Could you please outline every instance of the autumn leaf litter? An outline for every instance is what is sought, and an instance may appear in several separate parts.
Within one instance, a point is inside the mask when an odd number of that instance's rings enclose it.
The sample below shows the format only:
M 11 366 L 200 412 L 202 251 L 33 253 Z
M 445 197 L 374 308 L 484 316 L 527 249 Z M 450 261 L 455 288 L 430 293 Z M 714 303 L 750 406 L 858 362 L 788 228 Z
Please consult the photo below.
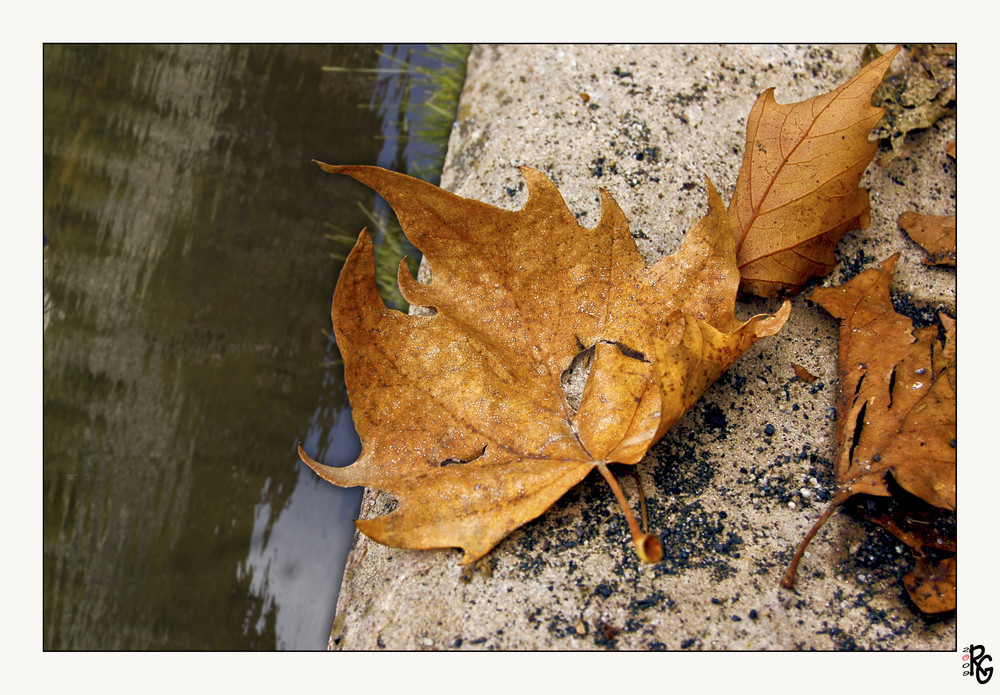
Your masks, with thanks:
M 383 548 L 360 537 L 350 562 L 333 637 L 338 648 L 426 648 L 425 638 L 439 648 L 837 648 L 952 648 L 953 623 L 922 620 L 901 602 L 899 576 L 908 561 L 891 535 L 835 516 L 800 569 L 800 593 L 779 593 L 774 587 L 797 542 L 832 489 L 833 395 L 835 388 L 836 323 L 805 299 L 797 299 L 789 325 L 764 348 L 749 351 L 650 453 L 659 463 L 639 467 L 649 501 L 650 526 L 664 538 L 664 561 L 645 568 L 621 549 L 622 521 L 610 492 L 591 478 L 574 488 L 543 516 L 514 533 L 493 554 L 468 570 L 446 569 L 448 550 L 419 553 Z M 467 100 L 453 136 L 444 185 L 459 194 L 515 209 L 524 204 L 513 165 L 533 164 L 551 176 L 579 220 L 597 219 L 596 184 L 608 187 L 626 212 L 641 252 L 650 260 L 676 248 L 680 233 L 704 212 L 698 181 L 707 172 L 727 197 L 735 178 L 747 100 L 774 83 L 783 102 L 835 86 L 856 70 L 856 48 L 618 47 L 535 47 L 477 48 L 470 66 Z M 941 172 L 932 146 L 953 137 L 954 121 L 916 135 L 908 161 L 869 169 L 862 184 L 872 188 L 872 226 L 868 232 L 850 234 L 839 245 L 835 283 L 897 250 L 905 251 L 895 285 L 915 312 L 925 316 L 954 307 L 953 273 L 927 274 L 921 258 L 895 227 L 895 216 L 923 200 L 928 189 L 953 211 L 953 186 Z M 741 297 L 740 316 L 774 310 L 774 303 Z M 416 608 L 421 596 L 448 595 L 429 612 Z M 794 361 L 819 378 L 810 385 L 794 375 Z M 367 497 L 363 514 L 373 516 L 386 502 Z M 633 495 L 634 483 L 621 474 L 622 485 Z M 544 93 L 532 85 L 546 80 Z

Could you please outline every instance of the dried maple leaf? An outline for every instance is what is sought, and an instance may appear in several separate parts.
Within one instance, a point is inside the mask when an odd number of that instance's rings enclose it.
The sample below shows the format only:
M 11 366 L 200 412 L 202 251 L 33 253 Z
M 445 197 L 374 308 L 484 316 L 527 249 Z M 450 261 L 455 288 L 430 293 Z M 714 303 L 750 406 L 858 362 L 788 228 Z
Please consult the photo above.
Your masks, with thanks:
M 956 265 L 956 215 L 947 216 L 927 215 L 917 213 L 913 211 L 908 211 L 901 214 L 896 222 L 911 238 L 928 252 L 929 258 L 924 261 L 927 265 Z
M 688 232 L 679 250 L 648 269 L 629 232 L 626 217 L 610 195 L 602 191 L 602 218 L 593 230 L 580 226 L 551 182 L 537 170 L 521 167 L 530 195 L 521 211 L 509 211 L 457 196 L 422 181 L 375 167 L 319 165 L 328 172 L 346 174 L 376 190 L 390 203 L 410 241 L 422 251 L 434 278 L 427 284 L 416 281 L 401 262 L 398 280 L 407 302 L 435 309 L 432 316 L 407 315 L 385 307 L 375 286 L 371 239 L 364 230 L 346 261 L 335 291 L 332 318 L 362 451 L 355 464 L 340 468 L 321 465 L 300 450 L 300 457 L 323 478 L 338 486 L 366 486 L 388 492 L 399 504 L 389 515 L 356 522 L 359 529 L 379 543 L 410 548 L 461 547 L 463 565 L 478 559 L 513 530 L 539 515 L 595 468 L 609 481 L 625 512 L 640 558 L 655 562 L 661 554 L 658 538 L 641 532 L 606 464 L 635 464 L 699 396 L 747 347 L 782 327 L 791 309 L 787 301 L 774 316 L 758 315 L 742 323 L 733 315 L 738 284 L 731 222 L 719 195 L 709 182 L 709 213 Z M 561 376 L 581 350 L 593 348 L 593 364 L 578 408 L 572 408 L 561 386 Z
M 770 88 L 759 97 L 750 112 L 743 160 L 729 211 L 736 229 L 738 262 L 742 290 L 771 298 L 782 291 L 799 292 L 809 277 L 826 275 L 835 265 L 834 248 L 846 232 L 870 225 L 869 193 L 858 184 L 879 146 L 868 137 L 885 110 L 873 107 L 870 99 L 899 48 L 864 66 L 851 80 L 829 93 L 788 105 L 778 105 Z
M 942 346 L 936 326 L 914 330 L 910 320 L 894 311 L 890 294 L 891 279 L 899 254 L 884 261 L 881 270 L 868 269 L 840 287 L 817 288 L 810 297 L 841 321 L 839 351 L 835 475 L 838 489 L 830 505 L 804 539 L 782 582 L 785 587 L 791 587 L 797 563 L 805 546 L 833 510 L 855 494 L 890 496 L 888 475 L 906 491 L 941 509 L 955 510 L 956 442 L 956 340 L 955 321 L 944 314 L 939 315 L 947 336 Z

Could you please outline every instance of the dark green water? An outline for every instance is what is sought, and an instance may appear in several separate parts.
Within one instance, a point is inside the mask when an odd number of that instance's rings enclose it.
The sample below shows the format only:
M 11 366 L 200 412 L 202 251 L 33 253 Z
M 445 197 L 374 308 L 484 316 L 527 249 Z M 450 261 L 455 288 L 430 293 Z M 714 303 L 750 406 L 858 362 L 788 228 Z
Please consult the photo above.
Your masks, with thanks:
M 47 306 L 43 364 L 43 637 L 45 649 L 325 649 L 361 490 L 342 491 L 320 480 L 299 462 L 294 449 L 299 441 L 318 458 L 339 466 L 354 461 L 358 446 L 330 339 L 329 308 L 340 264 L 330 254 L 342 250 L 324 237 L 330 222 L 357 233 L 367 222 L 357 204 L 376 205 L 373 193 L 348 180 L 321 173 L 310 161 L 370 163 L 406 170 L 406 154 L 396 140 L 377 137 L 395 127 L 375 110 L 356 107 L 372 101 L 372 75 L 322 72 L 323 65 L 376 66 L 380 46 L 122 46 L 46 45 L 43 52 L 45 285 Z

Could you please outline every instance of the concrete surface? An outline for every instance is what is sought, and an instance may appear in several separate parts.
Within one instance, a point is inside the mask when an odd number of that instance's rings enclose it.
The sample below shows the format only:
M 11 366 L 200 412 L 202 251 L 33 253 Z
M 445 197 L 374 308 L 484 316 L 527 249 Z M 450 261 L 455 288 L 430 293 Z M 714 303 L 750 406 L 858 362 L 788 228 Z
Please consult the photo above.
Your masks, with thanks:
M 837 321 L 799 295 L 786 328 L 747 352 L 637 467 L 649 500 L 650 528 L 664 541 L 664 560 L 657 565 L 641 565 L 632 550 L 624 518 L 604 480 L 592 474 L 538 519 L 516 531 L 476 565 L 462 569 L 457 550 L 415 551 L 383 547 L 358 534 L 346 570 L 330 642 L 332 649 L 680 650 L 817 649 L 955 650 L 955 618 L 923 618 L 907 600 L 901 577 L 912 563 L 909 550 L 883 530 L 836 512 L 813 542 L 799 569 L 795 592 L 780 589 L 779 580 L 797 544 L 821 512 L 833 489 Z M 861 46 L 519 46 L 475 46 L 441 185 L 450 191 L 513 210 L 522 206 L 527 196 L 516 165 L 528 164 L 548 173 L 584 226 L 599 219 L 599 187 L 608 188 L 625 212 L 642 253 L 650 263 L 677 248 L 683 234 L 706 210 L 703 176 L 708 175 L 728 202 L 741 164 L 747 115 L 758 93 L 773 85 L 779 102 L 797 101 L 834 88 L 858 70 Z M 919 317 L 955 309 L 955 269 L 925 267 L 924 254 L 895 224 L 903 210 L 949 215 L 955 211 L 955 162 L 945 157 L 945 143 L 955 136 L 954 118 L 908 138 L 911 159 L 869 167 L 863 184 L 871 189 L 872 226 L 847 236 L 839 246 L 840 265 L 824 283 L 837 284 L 901 251 L 894 290 Z M 741 295 L 736 311 L 743 318 L 779 305 Z M 366 519 L 388 509 L 389 501 L 369 490 L 361 511 Z M 794 377 L 793 361 L 819 377 L 810 385 Z M 622 476 L 626 491 L 634 498 L 634 483 Z

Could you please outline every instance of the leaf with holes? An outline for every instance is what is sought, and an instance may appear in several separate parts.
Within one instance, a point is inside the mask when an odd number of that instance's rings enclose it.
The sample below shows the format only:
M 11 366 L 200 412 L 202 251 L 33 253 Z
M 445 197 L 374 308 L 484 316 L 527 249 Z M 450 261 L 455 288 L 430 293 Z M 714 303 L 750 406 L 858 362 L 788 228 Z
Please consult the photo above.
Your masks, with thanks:
M 817 288 L 810 297 L 841 321 L 839 352 L 835 473 L 838 489 L 831 504 L 804 539 L 782 583 L 789 587 L 804 547 L 833 510 L 853 495 L 864 494 L 886 497 L 890 495 L 890 479 L 908 493 L 942 510 L 956 509 L 956 321 L 944 314 L 939 315 L 946 334 L 942 345 L 935 326 L 914 330 L 911 320 L 895 312 L 889 293 L 898 253 L 883 262 L 881 269 L 868 269 L 840 287 Z
M 299 449 L 303 460 L 327 480 L 339 486 L 368 486 L 391 494 L 399 504 L 390 514 L 356 523 L 363 532 L 383 544 L 412 548 L 462 547 L 462 565 L 477 560 L 513 530 L 539 515 L 595 468 L 611 485 L 625 512 L 639 557 L 654 562 L 662 555 L 658 539 L 640 529 L 607 465 L 614 462 L 634 465 L 743 351 L 782 327 L 791 309 L 787 301 L 774 316 L 759 315 L 741 323 L 734 314 L 738 280 L 731 222 L 720 197 L 709 182 L 709 213 L 688 232 L 679 250 L 648 268 L 636 248 L 621 208 L 602 190 L 602 218 L 592 230 L 580 226 L 551 182 L 540 172 L 523 166 L 530 197 L 522 210 L 509 211 L 453 195 L 425 182 L 377 167 L 319 165 L 328 172 L 346 174 L 376 190 L 392 205 L 408 238 L 422 251 L 433 276 L 430 283 L 418 282 L 401 263 L 397 280 L 407 302 L 435 310 L 431 316 L 406 315 L 386 308 L 375 286 L 371 238 L 363 231 L 344 266 L 335 292 L 332 318 L 362 451 L 355 464 L 341 468 L 324 466 Z M 578 353 L 593 350 L 593 363 L 577 408 L 569 401 L 560 381 Z
M 939 342 L 936 326 L 914 330 L 910 320 L 894 311 L 889 290 L 898 253 L 883 263 L 881 270 L 868 269 L 841 287 L 815 289 L 811 298 L 841 320 L 838 366 L 839 376 L 836 474 L 838 486 L 859 493 L 887 495 L 885 475 L 890 472 L 903 488 L 937 507 L 955 509 L 955 380 L 955 321 L 943 313 L 940 318 L 947 334 L 944 346 Z

